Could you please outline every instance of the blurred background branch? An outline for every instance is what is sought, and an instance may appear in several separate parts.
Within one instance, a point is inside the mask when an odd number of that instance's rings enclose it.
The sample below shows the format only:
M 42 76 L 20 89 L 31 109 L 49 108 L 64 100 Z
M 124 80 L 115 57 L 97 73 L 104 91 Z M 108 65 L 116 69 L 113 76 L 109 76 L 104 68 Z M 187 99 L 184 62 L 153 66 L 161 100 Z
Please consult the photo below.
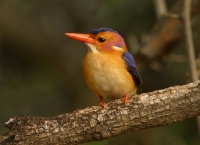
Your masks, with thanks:
M 188 56 L 190 70 L 190 74 L 192 82 L 193 82 L 197 81 L 199 77 L 197 73 L 197 67 L 195 53 L 194 45 L 193 40 L 191 24 L 191 16 L 190 18 L 191 12 L 190 14 L 191 10 L 191 0 L 185 0 L 183 10 L 183 19 L 184 25 L 185 37 Z M 200 116 L 198 116 L 197 119 L 197 125 L 199 136 L 200 138 Z
M 145 42 L 141 47 L 136 56 L 140 61 L 143 60 L 150 60 L 150 62 L 153 60 L 159 60 L 165 58 L 165 56 L 171 52 L 183 38 L 183 23 L 181 19 L 182 9 L 183 5 L 183 1 L 182 0 L 178 0 L 174 5 L 169 11 L 169 14 L 167 13 L 160 18 L 160 19 L 155 26 L 152 32 L 148 37 L 148 38 Z M 193 20 L 194 18 L 199 16 L 200 8 L 199 10 L 200 2 L 200 1 L 194 0 L 191 6 L 191 13 Z
M 162 17 L 164 15 L 168 13 L 167 6 L 165 0 L 154 0 L 154 2 L 156 13 L 158 19 Z
M 190 10 L 191 12 L 191 0 L 185 0 L 184 5 L 183 17 L 184 25 L 185 37 L 187 49 L 189 63 L 190 69 L 191 78 L 192 82 L 196 81 L 198 80 L 197 69 L 195 54 L 195 52 L 193 40 L 191 25 Z

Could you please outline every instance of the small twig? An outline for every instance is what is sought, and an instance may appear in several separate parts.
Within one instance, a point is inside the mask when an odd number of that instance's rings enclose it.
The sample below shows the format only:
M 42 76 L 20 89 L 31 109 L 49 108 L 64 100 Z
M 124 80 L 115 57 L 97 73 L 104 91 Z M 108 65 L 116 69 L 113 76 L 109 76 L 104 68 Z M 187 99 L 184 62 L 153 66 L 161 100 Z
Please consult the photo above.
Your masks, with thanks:
M 169 13 L 165 13 L 164 16 L 176 19 L 178 19 L 182 17 L 178 14 Z
M 167 9 L 165 0 L 154 0 L 155 7 L 156 11 L 157 18 L 163 17 L 161 16 L 167 13 Z
M 187 48 L 189 63 L 192 82 L 197 81 L 198 79 L 197 71 L 196 67 L 195 54 L 193 41 L 192 37 L 191 22 L 190 12 L 191 4 L 191 0 L 185 0 L 184 5 L 184 16 L 183 18 L 184 22 L 185 36 Z

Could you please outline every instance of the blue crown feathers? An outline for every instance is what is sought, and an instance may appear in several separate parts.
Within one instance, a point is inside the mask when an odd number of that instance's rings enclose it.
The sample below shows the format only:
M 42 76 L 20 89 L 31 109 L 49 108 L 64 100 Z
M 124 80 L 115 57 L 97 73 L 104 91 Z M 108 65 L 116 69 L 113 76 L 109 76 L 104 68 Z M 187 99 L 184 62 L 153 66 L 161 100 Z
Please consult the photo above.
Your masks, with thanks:
M 101 32 L 110 31 L 115 33 L 119 33 L 118 32 L 110 28 L 103 28 L 105 27 L 101 28 L 95 29 L 90 32 L 92 34 L 97 34 Z

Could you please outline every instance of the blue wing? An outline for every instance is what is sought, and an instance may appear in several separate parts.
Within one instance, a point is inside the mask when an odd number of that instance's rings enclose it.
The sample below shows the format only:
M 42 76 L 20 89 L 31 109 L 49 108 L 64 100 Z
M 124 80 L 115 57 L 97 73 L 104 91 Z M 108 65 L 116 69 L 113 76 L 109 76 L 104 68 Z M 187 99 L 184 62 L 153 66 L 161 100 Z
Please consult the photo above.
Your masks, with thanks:
M 143 83 L 141 78 L 139 72 L 137 71 L 136 64 L 132 56 L 129 52 L 127 52 L 127 51 L 123 53 L 122 57 L 126 63 L 127 65 L 127 69 L 131 75 L 137 87 L 138 87 Z

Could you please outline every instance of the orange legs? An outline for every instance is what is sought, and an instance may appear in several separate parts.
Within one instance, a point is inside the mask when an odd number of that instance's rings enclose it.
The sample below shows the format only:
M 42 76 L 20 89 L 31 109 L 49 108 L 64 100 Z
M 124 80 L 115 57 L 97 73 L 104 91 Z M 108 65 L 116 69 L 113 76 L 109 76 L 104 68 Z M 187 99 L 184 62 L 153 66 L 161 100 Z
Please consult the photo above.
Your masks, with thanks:
M 99 100 L 99 105 L 104 108 L 105 107 L 105 103 L 101 100 L 103 99 L 102 96 L 99 96 L 100 102 Z M 128 101 L 129 95 L 130 94 L 126 94 L 123 99 L 124 101 L 125 106 L 126 105 Z
M 125 106 L 128 100 L 129 95 L 127 93 L 124 97 L 124 102 Z
M 102 100 L 102 96 L 99 96 L 100 101 L 99 103 L 100 107 L 101 105 L 104 109 L 105 105 L 105 104 Z

